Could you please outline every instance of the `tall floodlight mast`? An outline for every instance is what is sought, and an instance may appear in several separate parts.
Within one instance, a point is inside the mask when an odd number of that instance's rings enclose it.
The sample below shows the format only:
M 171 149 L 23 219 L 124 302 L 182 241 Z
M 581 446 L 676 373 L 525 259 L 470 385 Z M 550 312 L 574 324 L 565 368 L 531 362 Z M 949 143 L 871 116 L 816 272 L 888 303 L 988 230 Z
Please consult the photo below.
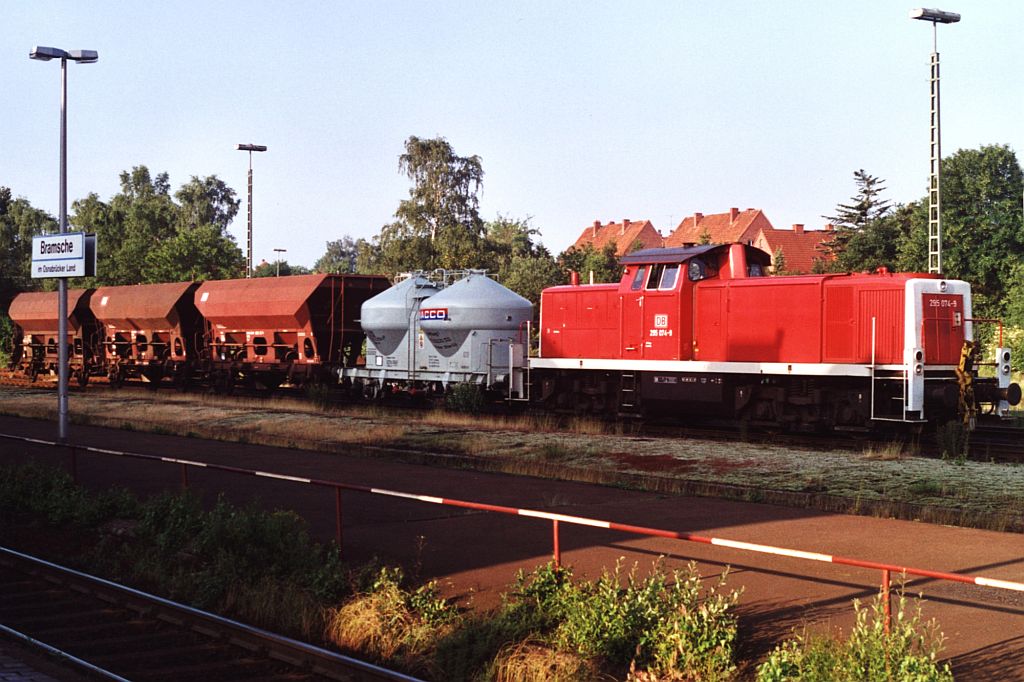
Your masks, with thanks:
M 933 51 L 931 55 L 930 96 L 930 166 L 929 191 L 928 272 L 938 274 L 942 272 L 941 184 L 941 127 L 940 104 L 940 78 L 939 55 L 937 48 L 937 27 L 938 23 L 949 24 L 959 22 L 961 18 L 960 14 L 934 9 L 918 8 L 910 12 L 910 18 L 931 22 L 933 26 Z

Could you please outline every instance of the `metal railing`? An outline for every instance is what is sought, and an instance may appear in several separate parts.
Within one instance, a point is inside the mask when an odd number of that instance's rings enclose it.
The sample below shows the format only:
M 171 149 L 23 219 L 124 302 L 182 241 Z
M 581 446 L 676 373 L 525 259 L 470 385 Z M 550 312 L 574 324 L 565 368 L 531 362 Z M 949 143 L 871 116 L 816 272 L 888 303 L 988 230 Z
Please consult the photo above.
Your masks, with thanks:
M 342 520 L 342 491 L 351 491 L 453 507 L 548 520 L 552 522 L 553 561 L 556 567 L 561 565 L 559 526 L 562 523 L 608 529 L 641 536 L 665 538 L 729 548 L 744 551 L 854 567 L 880 571 L 886 630 L 888 632 L 891 620 L 890 603 L 891 580 L 893 573 L 1015 591 L 1024 592 L 1024 583 L 858 559 L 802 550 L 727 539 L 598 519 L 449 498 L 440 497 L 321 479 L 296 476 L 205 462 L 86 446 L 0 433 L 0 438 L 65 449 L 69 452 L 71 475 L 77 482 L 77 456 L 81 452 L 136 459 L 180 466 L 181 485 L 184 490 L 189 487 L 188 468 L 192 467 L 329 488 L 335 490 L 335 539 L 340 553 L 343 545 Z

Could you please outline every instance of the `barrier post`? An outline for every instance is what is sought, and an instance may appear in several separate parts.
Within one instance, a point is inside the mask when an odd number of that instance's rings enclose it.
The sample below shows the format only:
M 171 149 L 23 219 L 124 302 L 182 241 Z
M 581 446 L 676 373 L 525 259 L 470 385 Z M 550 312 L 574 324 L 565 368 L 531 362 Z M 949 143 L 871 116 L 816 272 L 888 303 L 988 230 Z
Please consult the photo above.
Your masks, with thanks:
M 189 486 L 188 473 L 187 464 L 181 462 L 181 486 L 183 490 L 187 490 Z
M 887 635 L 890 633 L 891 623 L 890 585 L 890 569 L 882 569 L 882 597 L 884 601 L 883 607 L 884 609 L 884 630 Z
M 559 522 L 556 518 L 552 520 L 553 526 L 553 560 L 555 568 L 560 568 L 561 559 L 560 554 L 559 529 Z
M 335 486 L 336 526 L 336 539 L 339 556 L 342 552 L 342 500 L 341 489 L 339 486 Z

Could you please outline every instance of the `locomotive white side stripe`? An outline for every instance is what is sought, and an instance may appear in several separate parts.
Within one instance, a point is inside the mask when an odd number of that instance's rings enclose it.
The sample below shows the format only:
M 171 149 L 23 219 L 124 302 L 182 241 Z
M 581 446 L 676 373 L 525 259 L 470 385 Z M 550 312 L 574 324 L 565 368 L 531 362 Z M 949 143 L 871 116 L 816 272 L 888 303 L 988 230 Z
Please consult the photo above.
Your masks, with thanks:
M 847 364 L 724 362 L 650 360 L 631 360 L 588 358 L 530 358 L 530 369 L 554 369 L 632 371 L 767 375 L 871 377 L 870 365 Z M 954 365 L 943 366 L 929 365 L 927 369 L 929 373 L 935 371 L 955 371 Z M 879 365 L 875 369 L 888 370 L 903 370 L 904 365 Z
M 830 555 L 782 548 L 752 543 L 715 538 L 711 538 L 710 544 L 714 545 L 758 552 L 811 560 L 823 562 L 832 563 L 834 558 Z

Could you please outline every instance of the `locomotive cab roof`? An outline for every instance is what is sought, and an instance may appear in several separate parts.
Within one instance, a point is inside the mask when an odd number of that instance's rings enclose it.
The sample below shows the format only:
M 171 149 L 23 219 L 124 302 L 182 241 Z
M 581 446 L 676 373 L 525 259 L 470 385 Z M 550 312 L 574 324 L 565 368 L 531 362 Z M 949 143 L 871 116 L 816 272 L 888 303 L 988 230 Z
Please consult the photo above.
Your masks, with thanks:
M 696 257 L 707 257 L 713 255 L 723 255 L 727 257 L 730 250 L 734 244 L 727 243 L 664 248 L 657 248 L 638 250 L 621 257 L 619 261 L 621 265 L 646 264 L 657 264 L 684 263 Z M 744 247 L 747 264 L 759 264 L 764 268 L 770 267 L 771 256 L 764 251 L 750 245 L 736 244 Z

